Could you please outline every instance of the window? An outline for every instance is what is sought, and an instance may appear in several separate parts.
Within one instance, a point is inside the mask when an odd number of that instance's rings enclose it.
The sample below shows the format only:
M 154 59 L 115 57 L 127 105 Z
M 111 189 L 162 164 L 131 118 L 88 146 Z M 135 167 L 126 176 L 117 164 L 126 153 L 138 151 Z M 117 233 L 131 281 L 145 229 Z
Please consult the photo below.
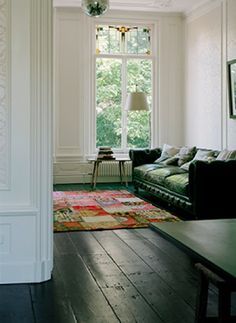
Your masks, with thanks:
M 143 148 L 150 147 L 151 137 L 151 123 L 152 89 L 152 81 L 153 59 L 151 55 L 151 31 L 150 27 L 144 26 L 116 26 L 98 25 L 96 28 L 96 146 L 111 146 L 112 148 L 124 151 L 130 148 Z M 146 92 L 150 111 L 125 111 L 125 103 L 127 94 L 136 90 Z

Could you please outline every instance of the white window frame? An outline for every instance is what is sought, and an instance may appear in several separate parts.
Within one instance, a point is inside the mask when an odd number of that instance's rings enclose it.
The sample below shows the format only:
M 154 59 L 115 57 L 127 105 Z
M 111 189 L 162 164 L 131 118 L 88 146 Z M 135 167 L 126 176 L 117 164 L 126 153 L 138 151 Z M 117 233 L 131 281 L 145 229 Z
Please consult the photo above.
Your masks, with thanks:
M 151 128 L 150 149 L 156 144 L 156 141 L 152 130 L 157 128 L 158 123 L 157 98 L 158 78 L 154 78 L 154 75 L 158 75 L 158 67 L 157 60 L 158 44 L 157 40 L 158 28 L 158 22 L 139 20 L 121 20 L 114 19 L 108 20 L 100 19 L 99 24 L 96 20 L 92 25 L 92 45 L 91 47 L 93 56 L 92 75 L 92 110 L 92 124 L 93 128 L 92 133 L 92 140 L 91 142 L 92 154 L 96 154 L 98 150 L 96 147 L 96 58 L 117 58 L 126 60 L 126 64 L 128 59 L 147 59 L 152 61 L 152 104 L 150 108 L 150 120 Z M 118 25 L 146 26 L 150 28 L 151 32 L 151 55 L 139 54 L 96 54 L 96 25 Z M 117 156 L 127 156 L 128 152 L 130 148 L 125 147 L 126 143 L 127 136 L 125 136 L 126 139 L 121 142 L 121 148 L 113 148 L 114 151 Z M 126 89 L 127 91 L 126 80 L 122 84 L 122 106 L 124 110 L 124 104 L 126 97 Z M 122 65 L 122 79 L 124 78 L 123 74 L 127 74 L 124 71 L 125 65 Z M 126 113 L 122 113 L 123 119 Z M 125 121 L 122 121 L 123 127 Z

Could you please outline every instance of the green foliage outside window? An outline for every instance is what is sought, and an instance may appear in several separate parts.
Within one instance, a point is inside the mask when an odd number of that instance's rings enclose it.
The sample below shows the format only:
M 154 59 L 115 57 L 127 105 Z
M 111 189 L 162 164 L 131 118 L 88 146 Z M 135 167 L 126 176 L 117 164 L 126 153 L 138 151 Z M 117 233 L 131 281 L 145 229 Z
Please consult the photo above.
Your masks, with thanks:
M 132 111 L 128 112 L 124 110 L 125 102 L 125 97 L 128 93 L 137 90 L 147 93 L 148 102 L 151 109 L 152 85 L 152 60 L 143 58 L 131 58 L 123 56 L 119 58 L 112 58 L 112 54 L 110 58 L 98 56 L 96 60 L 96 146 L 110 146 L 113 148 L 144 148 L 150 147 L 150 111 Z M 130 36 L 126 41 L 127 50 L 134 54 L 138 47 L 140 51 L 146 51 L 147 45 L 147 32 L 140 29 L 134 28 L 130 30 Z M 116 31 L 108 27 L 100 30 L 100 39 L 96 39 L 102 48 L 108 52 L 118 53 Z M 122 88 L 125 93 L 122 94 Z

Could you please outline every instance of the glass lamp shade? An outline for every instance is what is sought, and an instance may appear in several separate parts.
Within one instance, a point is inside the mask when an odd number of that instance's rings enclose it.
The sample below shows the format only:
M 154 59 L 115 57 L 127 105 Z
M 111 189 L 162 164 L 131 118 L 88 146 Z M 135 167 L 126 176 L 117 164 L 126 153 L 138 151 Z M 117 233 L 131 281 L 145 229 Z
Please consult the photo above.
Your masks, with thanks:
M 131 92 L 133 93 L 129 93 L 127 97 L 125 109 L 129 111 L 134 111 L 149 110 L 146 93 L 142 92 Z
M 92 0 L 82 0 L 81 5 L 83 12 L 89 16 L 94 17 L 98 17 L 106 12 L 109 6 L 109 0 L 96 0 L 98 1 Z

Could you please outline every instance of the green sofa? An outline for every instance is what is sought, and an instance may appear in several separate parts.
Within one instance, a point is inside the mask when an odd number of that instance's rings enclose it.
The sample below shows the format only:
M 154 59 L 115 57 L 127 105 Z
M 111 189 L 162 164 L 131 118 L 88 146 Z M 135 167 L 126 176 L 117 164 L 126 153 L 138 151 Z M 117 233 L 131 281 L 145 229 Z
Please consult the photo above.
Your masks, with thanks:
M 231 218 L 236 217 L 236 206 L 235 202 L 236 198 L 234 186 L 236 185 L 236 159 L 222 160 L 215 160 L 220 151 L 212 151 L 213 158 L 211 162 L 202 160 L 194 160 L 190 161 L 188 171 L 177 165 L 166 165 L 162 162 L 155 161 L 162 155 L 162 149 L 158 148 L 156 149 L 137 150 L 131 149 L 129 154 L 133 164 L 133 183 L 136 190 L 140 188 L 149 192 L 172 205 L 185 211 L 184 214 L 188 214 L 195 219 L 224 218 Z

